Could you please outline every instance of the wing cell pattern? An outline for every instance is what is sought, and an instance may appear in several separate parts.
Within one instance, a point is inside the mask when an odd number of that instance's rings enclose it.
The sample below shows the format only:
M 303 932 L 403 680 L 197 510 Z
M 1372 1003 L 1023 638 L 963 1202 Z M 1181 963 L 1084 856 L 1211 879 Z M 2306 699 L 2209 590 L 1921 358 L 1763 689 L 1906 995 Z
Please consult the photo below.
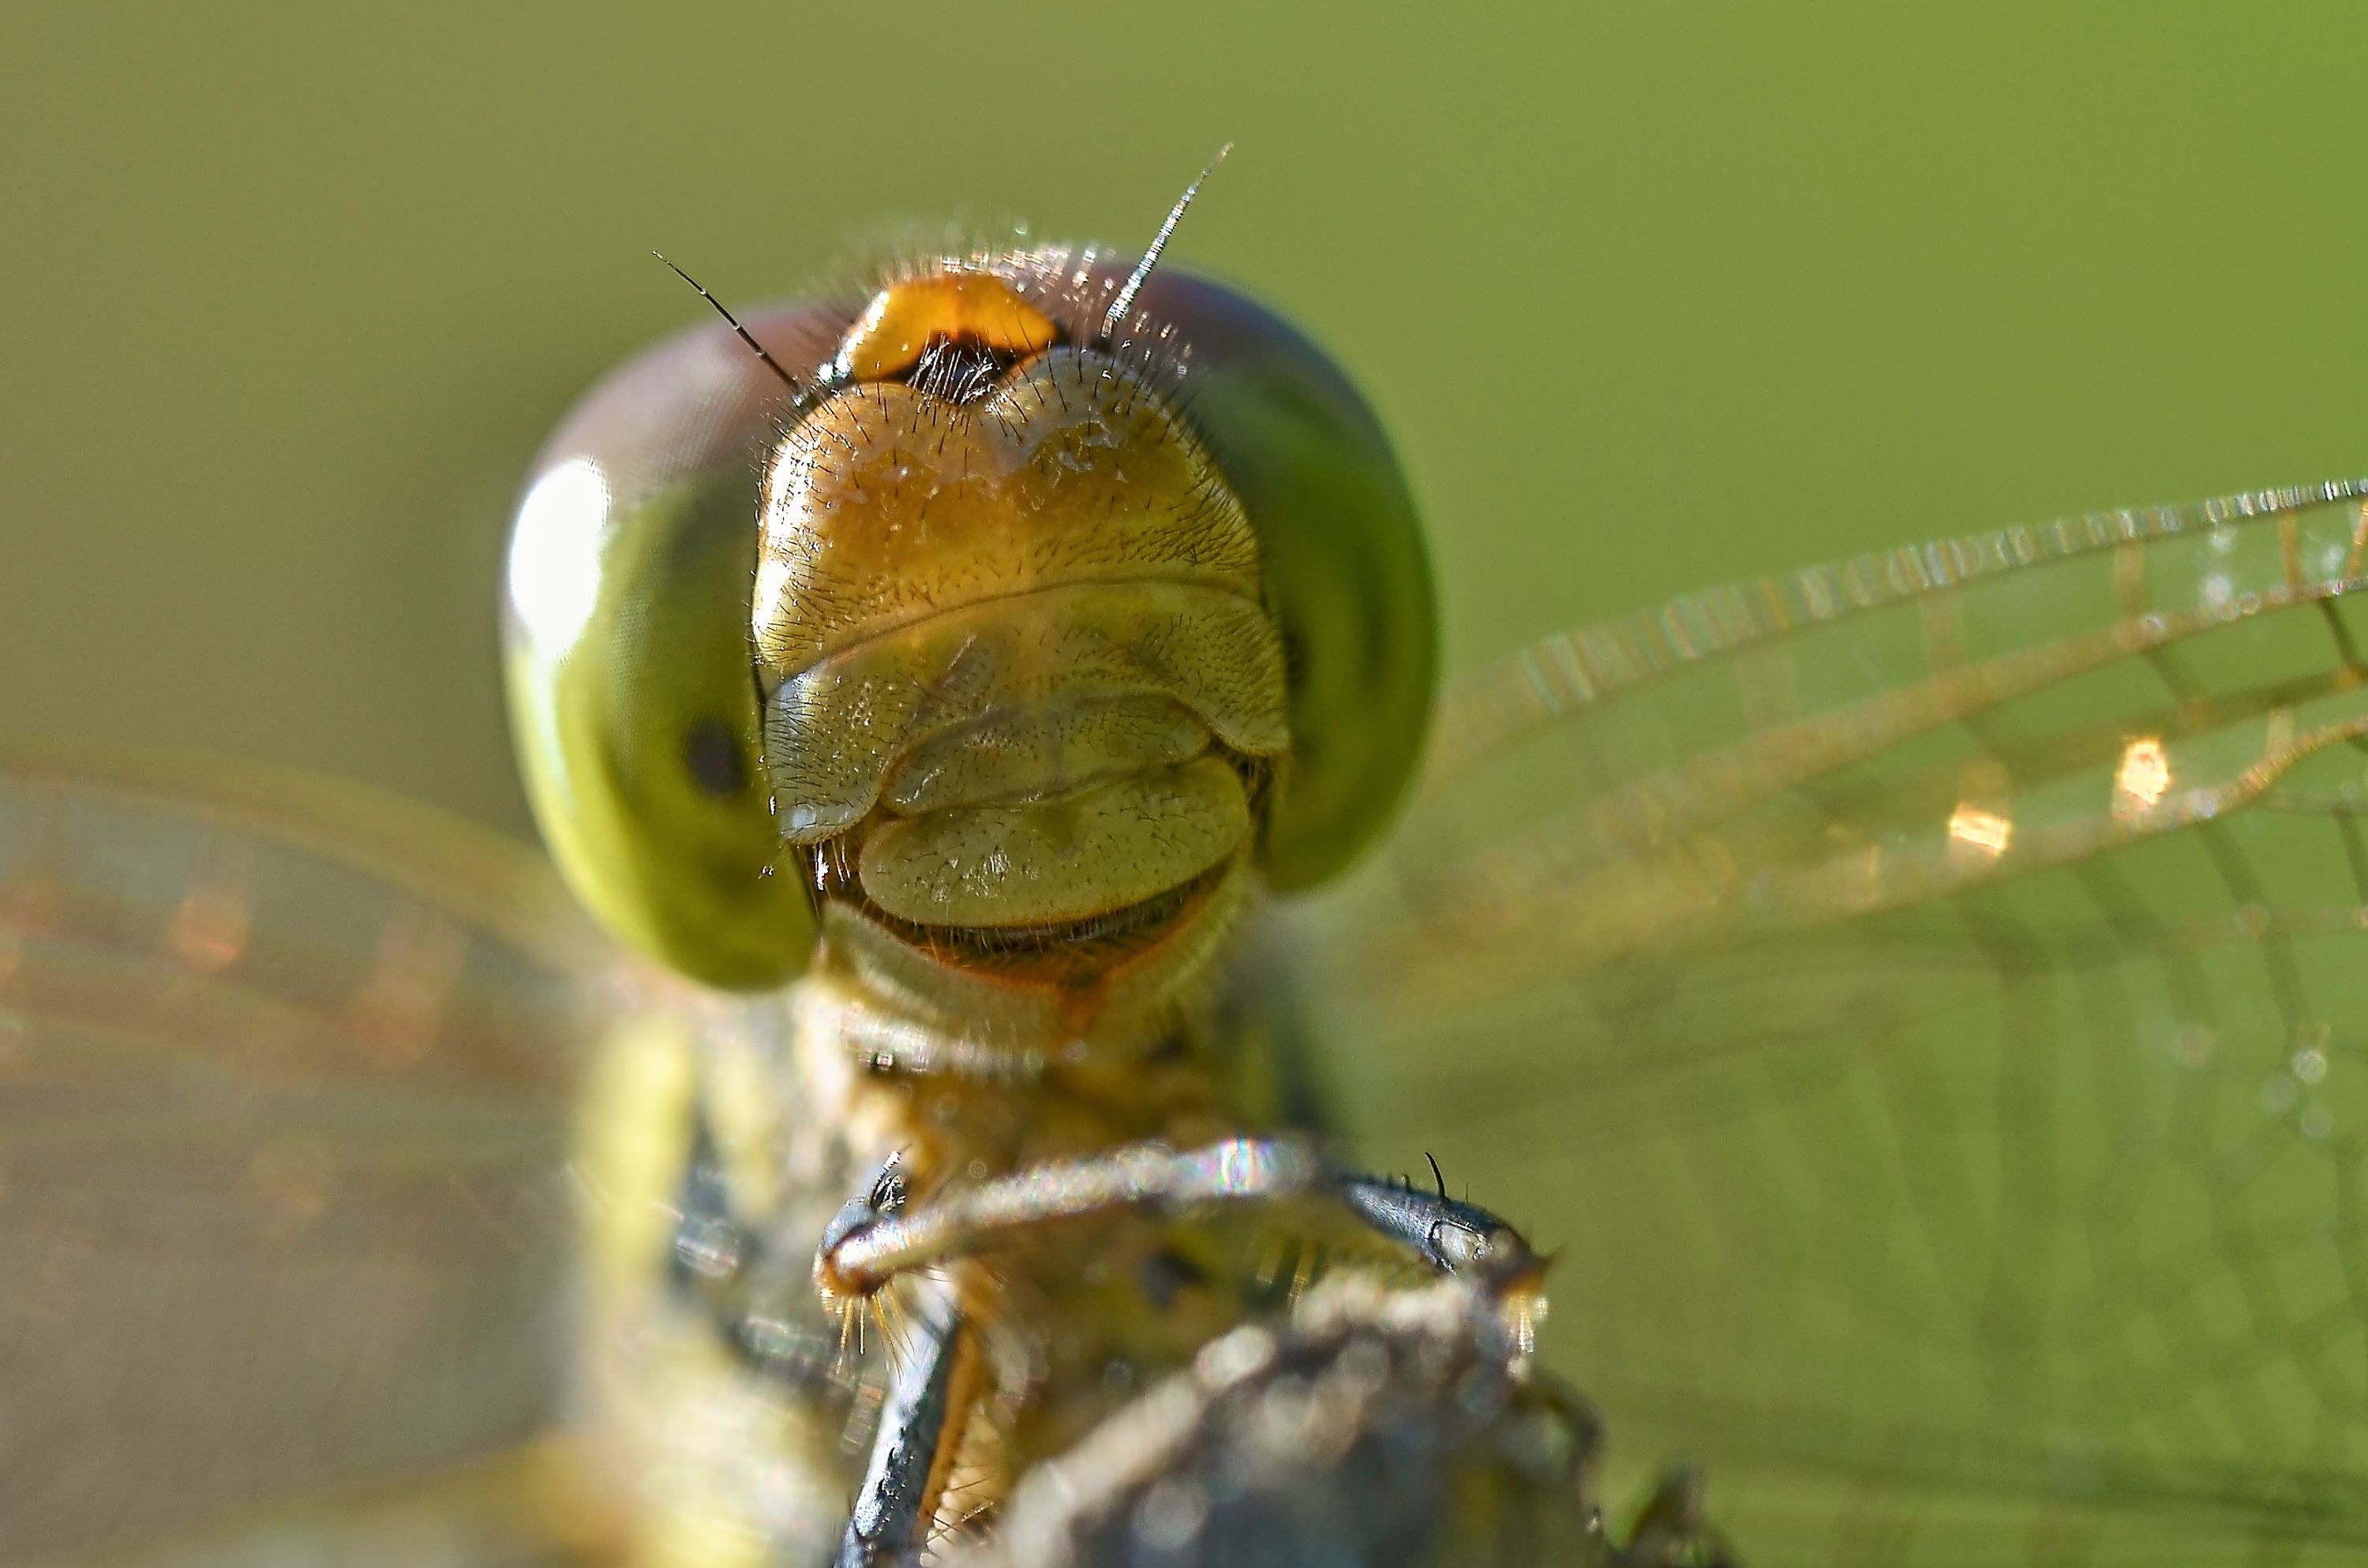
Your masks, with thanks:
M 2073 519 L 1735 586 L 1542 644 L 1450 691 L 1423 790 L 1394 848 L 1310 922 L 1344 1097 L 1377 1158 L 1425 1148 L 1562 1253 L 1551 1352 L 1603 1403 L 1627 1460 L 1704 1460 L 1713 1510 L 1750 1562 L 2289 1562 L 2368 1547 L 2368 512 L 2350 483 Z
M 569 1090 L 606 1006 L 592 940 L 550 879 L 522 849 L 359 792 L 251 798 L 221 778 L 160 783 L 0 757 L 0 1561 L 37 1560 L 168 1537 L 307 1494 L 433 1475 L 532 1435 L 555 1415 L 566 1366 L 574 1221 L 566 1179 Z M 406 1561 L 447 1562 L 414 1531 Z

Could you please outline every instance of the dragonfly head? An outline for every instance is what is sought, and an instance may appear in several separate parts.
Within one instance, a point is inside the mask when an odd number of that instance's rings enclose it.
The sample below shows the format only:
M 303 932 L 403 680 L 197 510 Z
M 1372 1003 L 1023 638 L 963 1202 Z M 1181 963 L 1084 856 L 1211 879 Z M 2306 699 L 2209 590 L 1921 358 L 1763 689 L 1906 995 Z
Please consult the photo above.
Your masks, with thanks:
M 1174 271 L 1155 272 L 1125 310 L 1112 308 L 1133 258 L 1064 249 L 986 252 L 903 265 L 858 303 L 751 317 L 795 383 L 791 396 L 719 329 L 663 348 L 598 390 L 553 440 L 522 506 L 511 560 L 511 688 L 521 748 L 547 838 L 587 900 L 637 942 L 707 980 L 761 985 L 795 974 L 837 911 L 922 949 L 1014 972 L 1032 948 L 1072 983 L 1082 955 L 1126 956 L 1237 903 L 1212 892 L 1248 880 L 1293 890 L 1330 877 L 1378 832 L 1409 777 L 1429 699 L 1435 650 L 1428 568 L 1410 496 L 1372 414 L 1327 359 L 1281 321 L 1227 289 Z M 565 530 L 547 520 L 563 505 L 584 514 Z

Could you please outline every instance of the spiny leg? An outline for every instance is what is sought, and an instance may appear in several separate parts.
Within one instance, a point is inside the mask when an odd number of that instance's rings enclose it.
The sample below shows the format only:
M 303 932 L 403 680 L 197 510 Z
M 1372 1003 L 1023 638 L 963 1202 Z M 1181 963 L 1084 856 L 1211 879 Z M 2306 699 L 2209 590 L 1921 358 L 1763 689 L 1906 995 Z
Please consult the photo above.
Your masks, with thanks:
M 911 1305 L 912 1332 L 898 1358 L 863 1479 L 857 1494 L 832 1568 L 888 1568 L 911 1562 L 923 1544 L 943 1487 L 947 1433 L 966 1417 L 969 1402 L 963 1385 L 973 1380 L 978 1350 L 941 1280 L 916 1280 Z
M 828 1295 L 842 1299 L 871 1296 L 897 1279 L 912 1280 L 928 1298 L 915 1310 L 917 1332 L 899 1364 L 863 1482 L 834 1568 L 882 1568 L 915 1549 L 940 1494 L 944 1442 L 968 1404 L 956 1388 L 959 1366 L 976 1358 L 975 1338 L 962 1328 L 945 1282 L 922 1273 L 1032 1228 L 1128 1207 L 1174 1211 L 1218 1201 L 1262 1200 L 1328 1192 L 1379 1233 L 1495 1301 L 1537 1277 L 1543 1265 L 1516 1232 L 1485 1210 L 1379 1178 L 1333 1171 L 1301 1140 L 1254 1136 L 1179 1153 L 1157 1142 L 1130 1145 L 1083 1160 L 1042 1164 L 914 1205 L 894 1156 L 834 1218 L 816 1250 L 815 1279 Z
M 1245 1138 L 1180 1153 L 1156 1143 L 1128 1145 L 1088 1159 L 1042 1164 L 950 1193 L 910 1210 L 901 1203 L 866 1213 L 864 1198 L 847 1205 L 825 1235 L 815 1262 L 816 1281 L 827 1293 L 846 1297 L 867 1296 L 911 1270 L 973 1254 L 1008 1235 L 1053 1222 L 1135 1207 L 1168 1211 L 1226 1199 L 1267 1199 L 1309 1190 L 1324 1181 L 1321 1164 L 1296 1141 Z M 893 1180 L 893 1161 L 882 1181 Z
M 1215 1202 L 1329 1193 L 1372 1231 L 1471 1288 L 1481 1301 L 1516 1306 L 1515 1348 L 1529 1353 L 1529 1300 L 1547 1264 L 1511 1226 L 1486 1209 L 1400 1180 L 1332 1169 L 1301 1140 L 1254 1136 L 1179 1153 L 1157 1142 L 1126 1146 L 1092 1158 L 1040 1165 L 913 1206 L 894 1158 L 828 1226 L 816 1256 L 815 1278 L 828 1292 L 870 1295 L 892 1281 L 983 1250 L 1030 1228 L 1131 1207 L 1169 1211 Z M 974 1338 L 957 1326 L 950 1301 L 941 1297 L 898 1375 L 842 1554 L 833 1568 L 881 1568 L 898 1560 L 889 1543 L 901 1539 L 908 1551 L 939 1495 L 932 1482 L 951 1424 L 962 1415 L 958 1358 L 977 1354 Z M 1628 1542 L 1606 1559 L 1612 1568 L 1727 1568 L 1733 1560 L 1702 1516 L 1699 1473 L 1682 1467 L 1669 1473 L 1639 1517 Z M 1601 1439 L 1592 1407 L 1534 1369 L 1524 1380 L 1541 1403 L 1560 1409 L 1590 1457 Z
M 1383 1178 L 1332 1170 L 1303 1141 L 1283 1137 L 1244 1137 L 1182 1153 L 1156 1142 L 1130 1145 L 1086 1159 L 1042 1164 L 951 1193 L 915 1208 L 905 1205 L 892 1161 L 868 1196 L 850 1202 L 830 1226 L 817 1255 L 814 1276 L 825 1292 L 847 1297 L 870 1295 L 901 1274 L 982 1250 L 1003 1237 L 1045 1224 L 1136 1206 L 1166 1212 L 1219 1201 L 1267 1200 L 1306 1193 L 1330 1193 L 1381 1235 L 1409 1249 L 1442 1273 L 1464 1278 L 1492 1298 L 1532 1283 L 1543 1271 L 1544 1262 L 1511 1227 L 1486 1210 Z M 880 1201 L 891 1187 L 897 1201 Z
M 1448 1198 L 1442 1186 L 1432 1194 L 1398 1180 L 1352 1173 L 1336 1177 L 1338 1195 L 1375 1232 L 1414 1251 L 1441 1274 L 1468 1279 L 1488 1294 L 1497 1295 L 1536 1282 L 1546 1263 L 1511 1226 L 1485 1208 Z
M 979 1352 L 943 1281 L 920 1275 L 905 1281 L 904 1309 L 910 1329 L 894 1346 L 893 1370 L 870 1455 L 831 1568 L 898 1568 L 916 1559 L 944 1483 L 939 1463 L 949 1426 L 966 1416 Z M 694 1120 L 691 1153 L 677 1197 L 680 1210 L 670 1268 L 677 1294 L 703 1313 L 741 1364 L 771 1379 L 800 1385 L 822 1379 L 822 1362 L 813 1354 L 790 1354 L 736 1297 L 735 1288 L 754 1275 L 769 1274 L 777 1255 L 766 1232 L 747 1225 L 735 1215 L 706 1117 Z M 848 1230 L 894 1216 L 907 1200 L 896 1161 L 893 1157 L 860 1194 L 845 1205 L 825 1232 L 825 1245 Z

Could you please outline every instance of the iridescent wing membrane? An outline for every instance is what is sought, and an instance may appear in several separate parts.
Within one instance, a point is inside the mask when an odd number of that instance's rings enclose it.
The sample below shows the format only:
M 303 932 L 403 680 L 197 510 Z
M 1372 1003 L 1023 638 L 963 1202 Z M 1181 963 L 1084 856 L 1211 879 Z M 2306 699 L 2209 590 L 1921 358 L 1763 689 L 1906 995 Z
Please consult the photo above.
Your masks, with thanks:
M 569 1093 L 585 1049 L 621 1003 L 603 949 L 537 859 L 501 840 L 342 786 L 253 790 L 232 775 L 189 767 L 167 786 L 119 771 L 0 755 L 0 1562 L 104 1553 L 143 1561 L 141 1543 L 169 1541 L 171 1562 L 540 1561 L 526 1499 L 465 1478 L 550 1423 L 561 1401 L 573 1225 L 565 1182 Z
M 1748 1563 L 2298 1562 L 2368 1549 L 2368 603 L 2361 484 L 2074 519 L 1739 585 L 1543 644 L 1451 690 L 1424 788 L 1397 844 L 1311 925 L 1342 1096 L 1370 1153 L 1404 1164 L 1435 1149 L 1454 1176 L 1559 1250 L 1550 1354 L 1604 1404 L 1615 1453 L 1631 1467 L 1691 1457 L 1708 1465 L 1710 1507 Z

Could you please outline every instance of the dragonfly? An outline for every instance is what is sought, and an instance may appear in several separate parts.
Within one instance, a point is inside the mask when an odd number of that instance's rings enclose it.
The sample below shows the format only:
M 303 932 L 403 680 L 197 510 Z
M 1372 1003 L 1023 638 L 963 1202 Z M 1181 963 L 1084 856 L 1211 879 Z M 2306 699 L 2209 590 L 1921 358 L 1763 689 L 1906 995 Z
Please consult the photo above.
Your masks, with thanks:
M 659 345 L 594 388 L 537 459 L 515 518 L 505 615 L 514 732 L 551 860 L 404 801 L 225 763 L 8 750 L 0 794 L 0 1562 L 25 1562 L 791 1563 L 1977 1563 L 2352 1561 L 2368 1536 L 2368 1334 L 2357 1156 L 2368 994 L 2368 483 L 2078 517 L 1736 585 L 1546 641 L 1440 687 L 1418 516 L 1376 418 L 1321 351 L 1247 297 L 1159 260 L 1182 203 L 1145 252 L 986 243 L 898 258 L 864 294 L 754 312 Z M 1463 1192 L 1355 1165 L 1435 1152 Z

